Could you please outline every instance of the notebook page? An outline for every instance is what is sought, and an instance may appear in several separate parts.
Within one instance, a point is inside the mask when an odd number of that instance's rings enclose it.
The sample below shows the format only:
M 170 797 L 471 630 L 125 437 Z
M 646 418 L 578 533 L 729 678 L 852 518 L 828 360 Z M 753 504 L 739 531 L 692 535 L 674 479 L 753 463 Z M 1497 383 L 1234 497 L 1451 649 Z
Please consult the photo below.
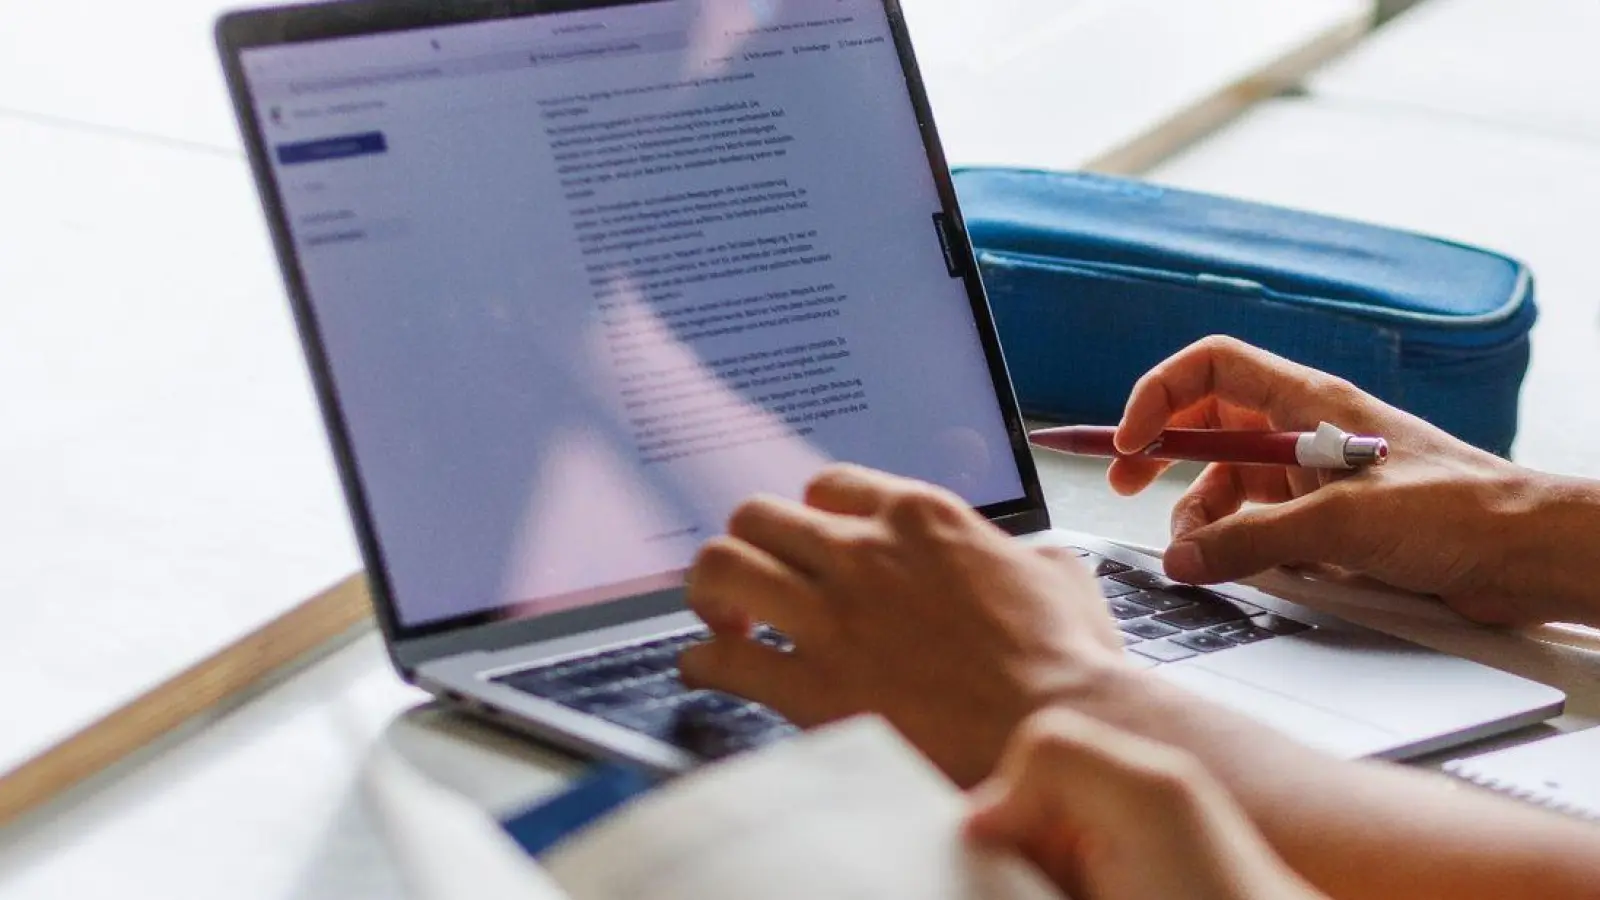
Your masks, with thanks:
M 1035 900 L 1058 896 L 1038 873 L 1017 859 L 969 846 L 960 833 L 966 805 L 961 794 L 879 719 L 859 719 L 681 780 L 543 858 L 548 872 L 577 900 L 616 900 L 647 896 L 659 900 L 809 900 L 820 897 L 869 897 L 879 900 Z
M 1600 821 L 1600 728 L 1562 735 L 1473 758 L 1453 761 L 1445 765 L 1445 771 L 1455 776 L 1516 798 L 1584 818 Z

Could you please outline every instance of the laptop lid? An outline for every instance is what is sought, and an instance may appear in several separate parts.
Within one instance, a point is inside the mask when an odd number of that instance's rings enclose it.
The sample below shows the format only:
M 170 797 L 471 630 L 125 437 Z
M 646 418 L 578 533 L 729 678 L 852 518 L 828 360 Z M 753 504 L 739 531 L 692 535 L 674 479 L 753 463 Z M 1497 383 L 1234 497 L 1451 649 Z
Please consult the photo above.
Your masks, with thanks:
M 655 0 L 651 2 L 361 2 L 232 13 L 217 25 L 225 67 L 347 493 L 380 621 L 401 672 L 436 656 L 558 637 L 682 609 L 682 575 L 701 542 L 719 532 L 734 506 L 757 491 L 794 496 L 827 461 L 848 460 L 943 484 L 1013 532 L 1048 527 L 1041 489 L 899 9 L 894 0 Z

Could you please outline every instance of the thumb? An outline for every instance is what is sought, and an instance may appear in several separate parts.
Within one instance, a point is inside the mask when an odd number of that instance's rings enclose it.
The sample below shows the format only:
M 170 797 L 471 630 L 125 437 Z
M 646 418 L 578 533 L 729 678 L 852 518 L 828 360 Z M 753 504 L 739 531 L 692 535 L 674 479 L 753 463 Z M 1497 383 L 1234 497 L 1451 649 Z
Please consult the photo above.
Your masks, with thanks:
M 1333 486 L 1285 503 L 1239 512 L 1183 535 L 1168 548 L 1164 560 L 1166 574 L 1175 580 L 1196 584 L 1210 584 L 1240 580 L 1283 565 L 1319 563 L 1345 564 L 1351 555 L 1347 510 L 1346 494 Z

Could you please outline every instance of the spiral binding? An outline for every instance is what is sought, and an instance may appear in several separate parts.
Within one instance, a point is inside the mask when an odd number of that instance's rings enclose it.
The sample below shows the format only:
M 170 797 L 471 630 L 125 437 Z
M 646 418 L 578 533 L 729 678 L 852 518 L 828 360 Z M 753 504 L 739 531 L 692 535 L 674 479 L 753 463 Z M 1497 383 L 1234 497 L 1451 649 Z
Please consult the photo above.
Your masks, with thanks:
M 1567 802 L 1546 793 L 1511 782 L 1489 777 L 1471 768 L 1470 760 L 1449 762 L 1443 767 L 1446 773 L 1456 778 L 1513 799 L 1581 819 L 1600 824 L 1600 810 L 1591 809 Z

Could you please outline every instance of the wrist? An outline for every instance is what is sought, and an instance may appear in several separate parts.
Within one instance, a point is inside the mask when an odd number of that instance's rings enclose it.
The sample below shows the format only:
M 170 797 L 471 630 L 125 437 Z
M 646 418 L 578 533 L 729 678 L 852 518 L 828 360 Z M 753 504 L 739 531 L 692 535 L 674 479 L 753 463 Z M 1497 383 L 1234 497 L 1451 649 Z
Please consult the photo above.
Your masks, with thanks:
M 1120 666 L 1097 679 L 1092 690 L 1058 700 L 1058 705 L 1066 706 L 1134 735 L 1191 752 L 1215 770 L 1244 745 L 1259 745 L 1269 752 L 1280 742 L 1288 742 L 1279 733 L 1176 686 L 1154 672 Z
M 1494 538 L 1502 548 L 1499 555 L 1504 571 L 1500 582 L 1527 613 L 1527 620 L 1541 622 L 1563 621 L 1600 626 L 1600 482 L 1545 475 L 1526 471 L 1512 483 L 1518 501 L 1505 504 L 1495 513 Z

